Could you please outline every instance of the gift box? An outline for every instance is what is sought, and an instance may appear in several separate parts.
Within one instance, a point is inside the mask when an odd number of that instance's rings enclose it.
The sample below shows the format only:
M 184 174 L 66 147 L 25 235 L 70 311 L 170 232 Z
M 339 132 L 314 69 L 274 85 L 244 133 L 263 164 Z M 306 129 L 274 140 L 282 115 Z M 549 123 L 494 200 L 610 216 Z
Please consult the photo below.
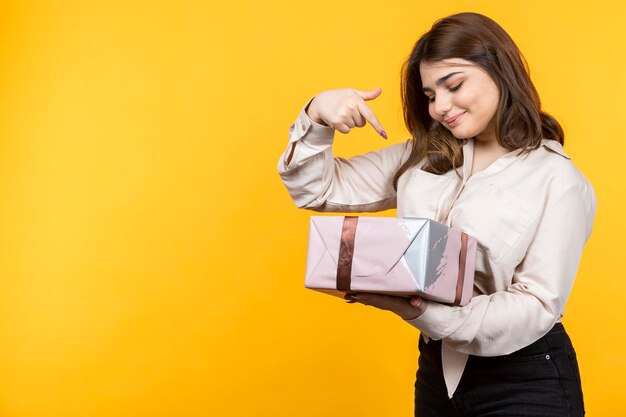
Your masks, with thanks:
M 370 292 L 401 296 L 418 296 L 435 301 L 455 305 L 466 305 L 472 296 L 477 243 L 475 239 L 460 231 L 429 219 L 410 218 L 340 216 L 311 216 L 306 267 L 305 287 L 340 297 L 349 292 Z

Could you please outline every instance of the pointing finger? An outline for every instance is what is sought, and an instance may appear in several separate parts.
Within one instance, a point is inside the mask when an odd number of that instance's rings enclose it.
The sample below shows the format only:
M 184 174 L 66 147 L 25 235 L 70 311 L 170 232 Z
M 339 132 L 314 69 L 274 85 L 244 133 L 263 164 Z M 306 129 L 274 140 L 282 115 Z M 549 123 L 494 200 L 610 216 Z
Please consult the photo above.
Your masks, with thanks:
M 383 138 L 387 139 L 387 135 L 383 127 L 374 114 L 370 108 L 364 103 L 357 103 L 359 111 L 363 116 L 374 128 Z

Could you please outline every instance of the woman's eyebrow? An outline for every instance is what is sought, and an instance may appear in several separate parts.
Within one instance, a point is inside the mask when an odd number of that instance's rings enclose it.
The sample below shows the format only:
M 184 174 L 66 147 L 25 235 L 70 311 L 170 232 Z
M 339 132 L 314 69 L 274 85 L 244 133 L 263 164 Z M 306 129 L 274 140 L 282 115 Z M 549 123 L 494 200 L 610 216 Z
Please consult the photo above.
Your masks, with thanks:
M 448 79 L 454 75 L 464 73 L 461 71 L 455 71 L 457 72 L 452 72 L 438 79 L 435 83 L 436 85 L 440 85 Z M 428 92 L 433 92 L 433 90 L 427 87 L 425 87 L 421 89 L 424 92 L 430 91 Z
M 456 71 L 458 72 L 453 72 L 446 75 L 447 76 L 442 77 L 435 82 L 436 85 L 440 85 L 448 79 L 454 75 L 462 73 L 462 71 Z

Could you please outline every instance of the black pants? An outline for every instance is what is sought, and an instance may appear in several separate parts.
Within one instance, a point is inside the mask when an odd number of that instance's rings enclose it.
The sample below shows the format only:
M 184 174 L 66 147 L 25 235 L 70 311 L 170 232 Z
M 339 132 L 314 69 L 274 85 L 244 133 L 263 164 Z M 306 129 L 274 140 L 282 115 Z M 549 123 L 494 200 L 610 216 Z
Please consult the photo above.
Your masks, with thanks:
M 470 356 L 458 387 L 452 399 L 448 398 L 441 365 L 441 341 L 430 340 L 427 344 L 420 336 L 419 346 L 420 354 L 415 386 L 415 417 L 473 416 L 506 417 L 522 416 L 563 417 L 584 415 L 584 404 L 576 355 L 570 340 L 562 324 L 557 323 L 549 333 L 534 343 L 509 355 L 493 357 Z

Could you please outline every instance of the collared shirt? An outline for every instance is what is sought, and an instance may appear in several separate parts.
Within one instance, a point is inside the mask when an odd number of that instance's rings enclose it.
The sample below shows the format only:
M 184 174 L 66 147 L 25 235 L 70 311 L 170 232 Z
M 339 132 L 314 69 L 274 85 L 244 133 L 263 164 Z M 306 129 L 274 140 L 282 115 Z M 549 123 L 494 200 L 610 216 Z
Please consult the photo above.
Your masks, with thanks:
M 456 390 L 469 355 L 488 356 L 505 355 L 527 346 L 546 334 L 561 318 L 574 281 L 584 246 L 591 233 L 596 207 L 596 199 L 592 186 L 575 166 L 557 141 L 544 139 L 539 148 L 525 155 L 516 150 L 503 155 L 486 168 L 470 176 L 474 151 L 474 139 L 466 139 L 463 147 L 464 165 L 440 176 L 421 170 L 424 160 L 402 174 L 394 190 L 393 177 L 410 155 L 411 139 L 369 153 L 348 158 L 334 157 L 332 147 L 335 130 L 312 121 L 304 110 L 313 98 L 302 108 L 296 122 L 289 128 L 289 145 L 278 161 L 278 171 L 297 207 L 318 211 L 371 212 L 397 207 L 397 216 L 429 218 L 461 230 L 476 238 L 478 242 L 474 288 L 480 295 L 474 296 L 468 305 L 459 307 L 430 302 L 425 312 L 417 318 L 407 321 L 429 338 L 442 339 L 442 361 L 449 397 Z

